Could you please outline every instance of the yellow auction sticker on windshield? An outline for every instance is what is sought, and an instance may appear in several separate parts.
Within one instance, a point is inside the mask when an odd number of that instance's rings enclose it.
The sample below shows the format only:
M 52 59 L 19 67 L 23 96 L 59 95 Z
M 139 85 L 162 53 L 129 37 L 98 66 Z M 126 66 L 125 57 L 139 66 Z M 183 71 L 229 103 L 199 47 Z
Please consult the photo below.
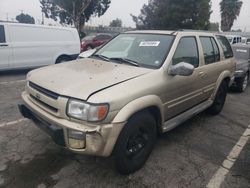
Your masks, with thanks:
M 138 45 L 141 47 L 155 47 L 159 46 L 160 42 L 161 41 L 143 41 Z

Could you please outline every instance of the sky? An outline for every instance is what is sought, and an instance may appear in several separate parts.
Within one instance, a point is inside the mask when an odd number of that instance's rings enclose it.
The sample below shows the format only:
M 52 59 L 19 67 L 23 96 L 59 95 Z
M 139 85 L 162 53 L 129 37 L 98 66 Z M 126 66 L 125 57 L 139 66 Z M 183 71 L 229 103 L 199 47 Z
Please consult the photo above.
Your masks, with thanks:
M 96 26 L 101 25 L 108 25 L 113 19 L 120 18 L 123 22 L 123 26 L 128 27 L 133 27 L 135 26 L 130 14 L 136 15 L 140 15 L 140 10 L 145 3 L 147 4 L 148 0 L 111 0 L 111 4 L 109 9 L 107 11 L 102 17 L 98 18 L 93 18 L 86 24 Z M 36 19 L 36 23 L 40 23 L 42 15 L 41 12 L 39 0 L 0 0 L 0 20 L 5 20 L 14 21 L 16 16 L 22 12 L 27 13 L 31 15 Z M 249 23 L 250 15 L 250 0 L 243 0 L 243 6 L 240 15 L 234 24 L 233 29 L 241 29 L 244 31 L 250 31 L 250 21 Z M 212 8 L 213 12 L 210 19 L 213 22 L 220 22 L 220 17 L 219 4 L 220 0 L 212 0 Z M 56 24 L 54 21 L 46 19 L 44 24 L 50 24 L 48 23 Z

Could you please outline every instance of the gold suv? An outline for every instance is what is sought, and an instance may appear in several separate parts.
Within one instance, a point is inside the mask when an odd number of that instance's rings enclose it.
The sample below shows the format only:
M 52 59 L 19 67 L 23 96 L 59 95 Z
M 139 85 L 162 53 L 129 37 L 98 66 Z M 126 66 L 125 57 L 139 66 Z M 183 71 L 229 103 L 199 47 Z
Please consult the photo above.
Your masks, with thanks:
M 88 57 L 69 62 L 46 67 L 31 71 L 27 76 L 27 82 L 25 90 L 22 94 L 23 104 L 18 106 L 24 117 L 32 119 L 36 125 L 48 133 L 56 143 L 76 153 L 100 156 L 113 156 L 118 171 L 123 174 L 129 174 L 141 168 L 146 161 L 154 146 L 158 133 L 169 131 L 186 120 L 206 109 L 212 114 L 219 114 L 225 102 L 227 91 L 232 79 L 235 69 L 235 62 L 230 44 L 224 36 L 204 32 L 188 31 L 134 31 L 121 34 L 102 47 L 97 50 L 92 50 L 92 54 Z

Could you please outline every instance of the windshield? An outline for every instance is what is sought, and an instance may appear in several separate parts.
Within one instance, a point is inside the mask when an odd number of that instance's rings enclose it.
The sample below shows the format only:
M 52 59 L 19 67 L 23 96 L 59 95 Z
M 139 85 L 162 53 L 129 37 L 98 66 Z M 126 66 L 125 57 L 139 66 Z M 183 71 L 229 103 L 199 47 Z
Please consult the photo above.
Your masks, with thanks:
M 95 55 L 106 57 L 110 59 L 117 59 L 115 60 L 124 59 L 129 60 L 135 62 L 140 66 L 154 68 L 160 68 L 163 63 L 171 47 L 174 37 L 175 36 L 170 35 L 148 34 L 121 34 L 114 39 L 98 51 Z

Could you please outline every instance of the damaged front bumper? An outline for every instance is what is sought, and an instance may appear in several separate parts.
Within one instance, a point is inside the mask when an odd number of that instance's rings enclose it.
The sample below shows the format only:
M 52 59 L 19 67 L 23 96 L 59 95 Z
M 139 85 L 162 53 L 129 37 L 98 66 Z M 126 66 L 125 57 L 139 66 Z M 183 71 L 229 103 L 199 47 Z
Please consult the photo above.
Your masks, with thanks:
M 117 139 L 125 123 L 119 123 L 96 125 L 86 125 L 75 122 L 69 120 L 56 117 L 40 108 L 30 100 L 29 101 L 28 95 L 24 92 L 22 96 L 24 104 L 19 105 L 19 110 L 24 117 L 32 120 L 35 124 L 37 126 L 44 131 L 53 139 L 55 143 L 72 151 L 76 153 L 91 155 L 100 156 L 109 156 L 112 152 Z

